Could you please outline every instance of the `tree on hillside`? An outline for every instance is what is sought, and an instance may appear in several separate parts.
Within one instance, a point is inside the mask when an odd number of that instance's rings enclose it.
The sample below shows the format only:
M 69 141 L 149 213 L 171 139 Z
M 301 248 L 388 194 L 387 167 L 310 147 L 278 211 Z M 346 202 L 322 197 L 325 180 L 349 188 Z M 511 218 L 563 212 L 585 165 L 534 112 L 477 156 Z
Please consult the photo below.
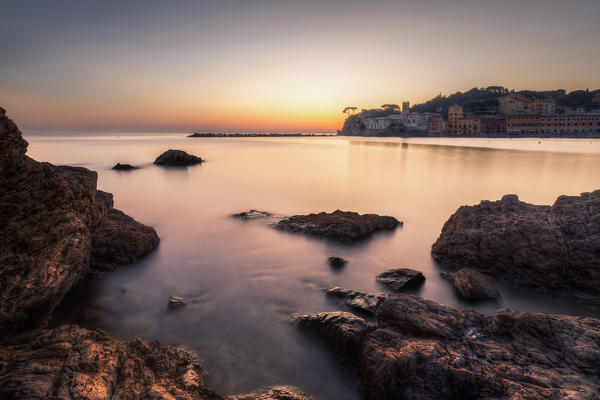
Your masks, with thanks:
M 399 105 L 395 104 L 383 104 L 380 108 L 386 111 L 400 111 L 400 109 Z
M 345 107 L 343 111 L 343 113 L 347 114 L 349 117 L 355 114 L 358 110 L 358 108 L 356 107 Z

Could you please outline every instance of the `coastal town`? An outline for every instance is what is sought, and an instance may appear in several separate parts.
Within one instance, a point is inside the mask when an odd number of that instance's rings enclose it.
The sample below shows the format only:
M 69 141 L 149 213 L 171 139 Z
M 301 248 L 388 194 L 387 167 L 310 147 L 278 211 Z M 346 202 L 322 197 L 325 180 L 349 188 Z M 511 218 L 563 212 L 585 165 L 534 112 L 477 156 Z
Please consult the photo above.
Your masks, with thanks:
M 415 111 L 417 107 L 411 108 L 409 101 L 403 102 L 401 108 L 395 104 L 385 104 L 381 108 L 358 111 L 356 107 L 348 107 L 343 111 L 349 115 L 342 130 L 338 131 L 338 135 L 383 136 L 424 135 L 455 136 L 465 135 L 488 136 L 530 136 L 534 135 L 549 136 L 571 135 L 576 136 L 598 136 L 600 132 L 600 109 L 587 109 L 583 107 L 571 107 L 559 104 L 555 99 L 547 98 L 528 97 L 517 93 L 507 93 L 501 88 L 504 95 L 496 98 L 467 102 L 463 105 L 454 103 L 445 107 L 437 107 L 436 112 Z M 600 104 L 600 94 L 594 94 L 594 104 Z M 473 108 L 473 102 L 479 106 Z

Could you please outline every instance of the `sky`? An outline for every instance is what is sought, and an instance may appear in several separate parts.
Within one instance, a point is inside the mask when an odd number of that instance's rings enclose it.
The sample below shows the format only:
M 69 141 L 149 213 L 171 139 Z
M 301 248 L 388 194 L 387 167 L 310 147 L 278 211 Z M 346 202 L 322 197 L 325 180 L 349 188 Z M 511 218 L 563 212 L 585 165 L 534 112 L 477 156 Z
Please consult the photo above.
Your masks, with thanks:
M 344 107 L 373 108 L 385 103 L 422 102 L 437 95 L 494 85 L 517 89 L 600 89 L 600 53 L 597 48 L 600 37 L 600 0 L 473 0 L 343 1 L 339 0 L 217 1 L 155 0 L 135 1 L 47 0 L 0 0 L 0 104 L 25 132 L 147 132 L 317 132 L 334 131 L 342 126 Z

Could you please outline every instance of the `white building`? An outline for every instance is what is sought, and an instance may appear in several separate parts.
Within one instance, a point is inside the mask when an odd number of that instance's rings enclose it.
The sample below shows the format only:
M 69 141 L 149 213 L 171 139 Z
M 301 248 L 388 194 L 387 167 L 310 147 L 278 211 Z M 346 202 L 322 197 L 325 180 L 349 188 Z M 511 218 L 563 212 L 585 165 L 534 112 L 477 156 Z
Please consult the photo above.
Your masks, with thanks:
M 425 113 L 409 112 L 410 107 L 409 102 L 402 102 L 402 110 L 401 114 L 394 114 L 383 117 L 372 117 L 363 119 L 363 122 L 366 128 L 370 130 L 384 130 L 393 125 L 403 125 L 407 128 L 412 129 L 427 131 L 429 119 L 433 113 Z

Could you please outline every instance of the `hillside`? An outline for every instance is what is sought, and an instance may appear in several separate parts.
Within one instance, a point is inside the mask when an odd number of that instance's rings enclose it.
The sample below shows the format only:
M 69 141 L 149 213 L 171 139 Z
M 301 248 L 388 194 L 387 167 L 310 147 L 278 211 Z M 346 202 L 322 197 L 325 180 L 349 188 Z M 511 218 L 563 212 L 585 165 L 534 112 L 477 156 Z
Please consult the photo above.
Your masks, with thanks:
M 447 119 L 448 107 L 454 104 L 464 105 L 466 111 L 484 111 L 498 105 L 497 98 L 513 93 L 531 98 L 548 99 L 553 99 L 557 101 L 557 105 L 574 108 L 582 107 L 587 111 L 600 108 L 600 89 L 592 91 L 588 89 L 584 90 L 577 90 L 567 93 L 562 89 L 547 91 L 540 91 L 524 90 L 518 91 L 510 90 L 501 86 L 491 86 L 484 88 L 474 88 L 466 92 L 459 92 L 446 96 L 439 95 L 432 99 L 424 103 L 415 105 L 411 107 L 411 111 L 420 112 L 441 112 Z

